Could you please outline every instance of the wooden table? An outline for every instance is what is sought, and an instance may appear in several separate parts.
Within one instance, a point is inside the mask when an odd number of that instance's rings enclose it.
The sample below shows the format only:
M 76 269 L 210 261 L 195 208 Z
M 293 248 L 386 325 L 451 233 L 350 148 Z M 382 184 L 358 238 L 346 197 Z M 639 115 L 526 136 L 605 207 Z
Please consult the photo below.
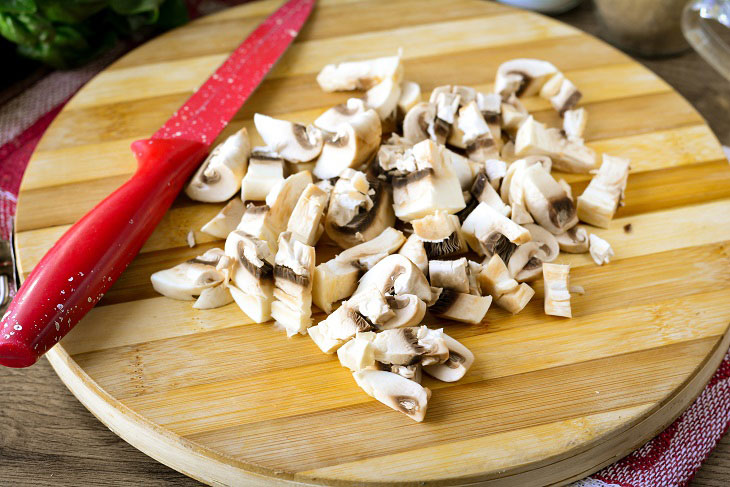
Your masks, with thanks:
M 0 380 L 3 392 L 0 396 L 0 485 L 195 485 L 195 482 L 143 455 L 110 432 L 80 405 L 56 377 L 45 360 L 32 368 L 20 371 L 7 369 L 0 370 Z M 730 108 L 730 85 L 716 73 L 693 52 L 679 57 L 644 62 L 690 100 L 707 119 L 723 143 L 730 144 L 730 121 L 724 116 Z M 718 447 L 694 480 L 691 486 L 721 486 L 730 481 L 730 437 L 727 437 Z M 599 31 L 590 7 L 588 5 L 562 16 L 561 20 L 595 34 Z

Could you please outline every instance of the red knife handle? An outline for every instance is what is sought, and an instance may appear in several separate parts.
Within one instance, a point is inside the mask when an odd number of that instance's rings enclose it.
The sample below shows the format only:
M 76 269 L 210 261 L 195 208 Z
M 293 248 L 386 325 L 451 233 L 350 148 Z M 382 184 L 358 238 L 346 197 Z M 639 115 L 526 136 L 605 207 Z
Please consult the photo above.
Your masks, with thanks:
M 26 367 L 31 365 L 71 330 L 76 324 L 102 297 L 138 253 L 207 151 L 207 145 L 198 142 L 175 139 L 149 139 L 135 142 L 131 145 L 139 164 L 134 176 L 100 203 L 69 229 L 38 263 L 23 284 L 0 322 L 0 365 L 12 367 Z

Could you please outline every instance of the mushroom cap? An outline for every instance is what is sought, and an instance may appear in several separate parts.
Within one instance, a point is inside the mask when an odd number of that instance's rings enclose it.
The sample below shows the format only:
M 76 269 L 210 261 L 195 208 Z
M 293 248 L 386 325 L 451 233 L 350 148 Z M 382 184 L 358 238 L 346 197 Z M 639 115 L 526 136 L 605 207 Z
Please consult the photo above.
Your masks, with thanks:
M 557 234 L 562 233 L 579 222 L 574 201 L 567 194 L 564 188 L 547 172 L 538 164 L 534 164 L 525 170 L 524 177 L 524 195 L 526 206 L 537 223 L 552 233 Z
M 367 91 L 364 100 L 367 107 L 376 111 L 381 120 L 385 120 L 391 117 L 393 117 L 401 94 L 401 86 L 391 78 L 387 78 L 371 88 Z
M 195 201 L 210 202 L 221 202 L 229 199 L 240 189 L 242 180 L 246 171 L 250 150 L 250 143 L 246 130 L 242 129 L 228 137 L 225 141 L 214 148 L 195 173 L 185 190 L 186 195 Z
M 542 274 L 542 258 L 545 254 L 541 248 L 541 243 L 531 241 L 517 247 L 508 261 L 508 270 L 515 280 L 519 282 L 525 282 L 535 280 Z
M 425 365 L 423 369 L 427 374 L 439 380 L 446 382 L 455 382 L 461 379 L 466 373 L 474 362 L 474 354 L 461 343 L 444 333 L 442 336 L 449 351 L 449 358 L 442 364 Z
M 498 67 L 495 83 L 495 92 L 504 98 L 514 93 L 518 96 L 529 96 L 537 94 L 550 76 L 558 72 L 558 69 L 552 64 L 546 61 L 536 59 L 518 58 L 503 63 Z
M 355 116 L 365 112 L 368 109 L 362 99 L 354 98 L 350 98 L 343 104 L 339 104 L 327 110 L 314 121 L 314 125 L 324 131 L 329 132 L 336 132 L 342 124 L 349 123 Z
M 334 260 L 342 263 L 351 264 L 365 271 L 369 270 L 376 264 L 386 256 L 397 251 L 405 241 L 405 237 L 402 232 L 392 227 L 386 227 L 379 235 L 372 239 L 347 249 L 336 256 Z
M 429 138 L 428 128 L 433 122 L 436 116 L 436 105 L 426 102 L 420 102 L 413 106 L 406 114 L 403 123 L 403 132 L 404 136 L 411 144 L 415 144 L 421 141 Z
M 395 410 L 403 413 L 416 421 L 421 422 L 425 416 L 430 395 L 430 390 L 413 381 L 391 372 L 376 370 L 367 369 L 352 373 L 358 385 L 370 396 Z
M 253 115 L 256 128 L 266 145 L 286 160 L 294 163 L 311 161 L 319 155 L 322 149 L 323 135 L 321 131 L 312 125 L 306 126 L 288 121 L 277 119 L 257 113 Z
M 560 250 L 569 253 L 584 253 L 589 251 L 589 239 L 587 231 L 584 227 L 576 225 L 565 232 L 554 236 L 559 245 Z
M 378 326 L 379 330 L 384 330 L 414 326 L 418 325 L 423 320 L 427 308 L 426 303 L 413 294 L 403 294 L 394 296 L 386 296 L 386 300 L 394 313 L 393 317 Z
M 201 231 L 218 238 L 226 238 L 231 231 L 235 230 L 244 213 L 245 207 L 241 198 L 233 198 L 228 202 L 214 218 L 201 227 Z
M 171 298 L 181 300 L 192 300 L 201 294 L 204 289 L 210 288 L 221 284 L 225 278 L 222 272 L 216 269 L 216 265 L 223 255 L 223 251 L 219 249 L 211 249 L 201 256 L 182 263 L 172 268 L 155 272 L 150 277 L 153 287 L 158 293 Z
M 560 248 L 557 240 L 554 235 L 538 225 L 532 224 L 525 224 L 524 227 L 531 233 L 531 241 L 540 243 L 540 249 L 544 255 L 540 257 L 543 262 L 552 262 L 559 256 Z
M 377 151 L 381 138 L 381 123 L 377 113 L 372 108 L 352 117 L 350 121 L 341 125 L 336 133 L 326 135 L 321 154 L 313 171 L 314 175 L 321 179 L 329 179 L 339 176 L 342 171 L 348 168 L 356 167 L 368 161 Z
M 393 78 L 398 84 L 402 79 L 404 70 L 402 65 L 400 52 L 396 55 L 360 61 L 352 61 L 326 65 L 317 76 L 317 82 L 324 91 L 328 92 L 337 91 L 366 90 L 387 78 Z
M 403 114 L 403 116 L 414 106 L 421 101 L 421 90 L 419 84 L 411 81 L 404 81 L 401 85 L 401 93 L 397 104 L 398 108 Z
M 354 294 L 368 289 L 374 286 L 384 294 L 414 294 L 425 302 L 431 301 L 431 288 L 423 273 L 405 256 L 398 254 L 393 254 L 384 258 L 363 275 Z

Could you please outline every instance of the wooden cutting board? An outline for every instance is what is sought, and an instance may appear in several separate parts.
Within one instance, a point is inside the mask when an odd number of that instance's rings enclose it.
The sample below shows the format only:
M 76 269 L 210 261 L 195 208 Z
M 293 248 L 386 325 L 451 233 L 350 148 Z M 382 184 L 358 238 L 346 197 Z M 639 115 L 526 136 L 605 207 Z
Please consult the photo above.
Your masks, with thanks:
M 493 307 L 481 326 L 442 323 L 447 332 L 475 351 L 476 363 L 463 380 L 450 385 L 425 378 L 433 393 L 425 423 L 419 424 L 371 399 L 354 384 L 349 372 L 302 335 L 291 339 L 269 325 L 254 324 L 233 305 L 207 312 L 154 294 L 148 275 L 222 244 L 196 230 L 222 207 L 194 203 L 181 196 L 137 258 L 103 300 L 47 357 L 61 378 L 85 406 L 126 441 L 165 464 L 205 482 L 218 485 L 285 484 L 391 484 L 404 481 L 420 485 L 484 484 L 498 486 L 556 485 L 585 476 L 636 448 L 672 421 L 698 394 L 728 348 L 730 311 L 730 170 L 716 139 L 697 112 L 662 80 L 613 48 L 573 28 L 541 16 L 482 1 L 390 0 L 320 1 L 300 37 L 227 130 L 251 126 L 253 112 L 306 122 L 351 94 L 325 94 L 316 87 L 315 74 L 325 63 L 393 54 L 399 46 L 404 48 L 406 78 L 420 83 L 425 92 L 444 84 L 465 84 L 489 91 L 498 64 L 516 56 L 551 60 L 580 88 L 589 117 L 586 139 L 596 150 L 632 159 L 626 202 L 609 229 L 594 231 L 612 243 L 617 256 L 608 266 L 596 267 L 587 255 L 566 255 L 559 260 L 573 264 L 572 283 L 585 287 L 585 295 L 573 295 L 573 320 L 544 316 L 542 283 L 537 283 L 534 301 L 517 317 Z M 125 180 L 136 167 L 128 144 L 153 132 L 279 2 L 266 1 L 236 8 L 199 20 L 145 44 L 116 62 L 80 91 L 53 122 L 33 156 L 21 188 L 16 228 L 19 263 L 23 277 L 70 224 Z M 557 126 L 558 118 L 543 99 L 524 101 L 540 120 Z M 580 194 L 590 177 L 566 174 L 575 194 Z M 188 249 L 184 235 L 194 228 L 199 247 Z M 335 250 L 322 248 L 319 260 Z

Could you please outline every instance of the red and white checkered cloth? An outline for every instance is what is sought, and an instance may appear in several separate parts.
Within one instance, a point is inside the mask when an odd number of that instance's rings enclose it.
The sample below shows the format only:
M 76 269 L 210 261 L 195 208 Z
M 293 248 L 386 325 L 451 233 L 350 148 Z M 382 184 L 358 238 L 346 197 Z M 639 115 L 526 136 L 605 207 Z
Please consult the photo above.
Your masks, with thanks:
M 690 407 L 667 429 L 633 453 L 587 478 L 574 483 L 571 487 L 670 487 L 686 485 L 726 431 L 730 425 L 730 351 L 702 393 Z M 6 239 L 10 236 L 20 182 L 29 158 L 47 127 L 73 93 L 130 46 L 123 45 L 82 69 L 51 74 L 0 108 L 0 238 Z M 211 12 L 241 1 L 221 0 L 198 0 L 189 2 L 193 16 Z

